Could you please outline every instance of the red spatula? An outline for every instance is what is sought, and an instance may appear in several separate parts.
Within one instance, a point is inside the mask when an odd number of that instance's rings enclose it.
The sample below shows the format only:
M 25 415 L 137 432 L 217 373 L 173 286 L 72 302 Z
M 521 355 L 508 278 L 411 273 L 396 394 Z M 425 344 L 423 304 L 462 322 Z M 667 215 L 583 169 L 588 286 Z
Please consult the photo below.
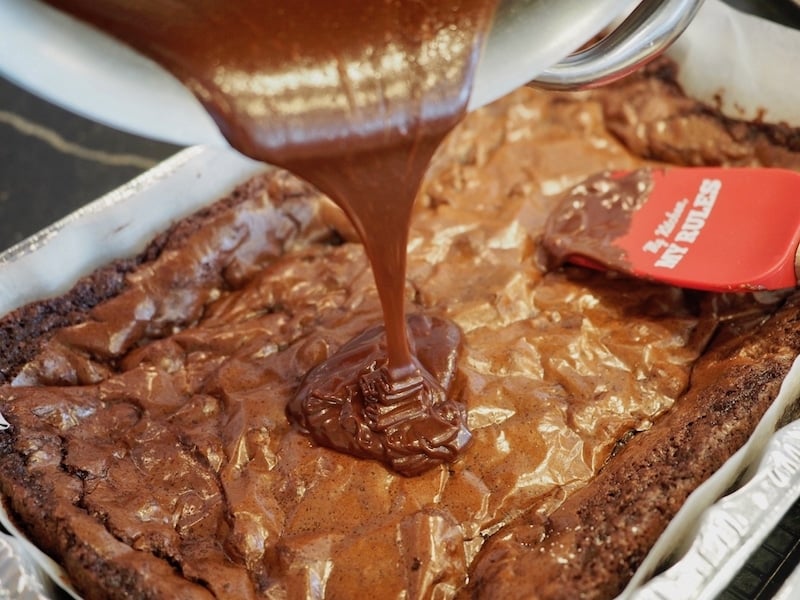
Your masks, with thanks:
M 798 286 L 798 246 L 800 242 L 800 173 L 781 169 L 749 168 L 650 168 L 627 172 L 606 172 L 592 176 L 565 195 L 549 218 L 542 241 L 550 264 L 570 262 L 592 267 L 616 270 L 633 276 L 690 288 L 718 291 L 772 290 Z

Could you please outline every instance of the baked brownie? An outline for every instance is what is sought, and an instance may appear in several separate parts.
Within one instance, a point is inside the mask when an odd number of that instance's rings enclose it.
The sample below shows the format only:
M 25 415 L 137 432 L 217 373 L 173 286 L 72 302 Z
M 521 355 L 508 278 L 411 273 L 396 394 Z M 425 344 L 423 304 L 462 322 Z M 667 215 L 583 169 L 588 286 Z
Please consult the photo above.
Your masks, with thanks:
M 35 542 L 61 562 L 85 597 L 331 597 L 436 597 L 545 594 L 614 596 L 686 496 L 746 439 L 797 352 L 797 299 L 788 295 L 719 295 L 687 291 L 573 267 L 543 273 L 536 262 L 538 236 L 560 193 L 592 173 L 665 161 L 684 164 L 778 165 L 800 170 L 796 133 L 788 128 L 738 124 L 681 95 L 663 61 L 612 88 L 573 95 L 523 90 L 468 117 L 440 148 L 418 202 L 409 247 L 407 301 L 412 313 L 450 319 L 463 330 L 464 348 L 453 385 L 466 405 L 474 440 L 461 461 L 408 479 L 377 464 L 317 447 L 290 425 L 283 411 L 306 372 L 354 336 L 381 321 L 380 307 L 362 249 L 338 212 L 318 192 L 278 170 L 245 183 L 232 197 L 164 233 L 142 257 L 112 265 L 65 296 L 20 309 L 2 320 L 4 359 L 0 410 L 13 427 L 0 435 L 0 486 L 11 513 Z
M 778 393 L 781 384 L 800 351 L 800 295 L 794 294 L 776 314 L 749 333 L 738 332 L 703 355 L 693 369 L 690 388 L 669 412 L 619 452 L 587 486 L 573 494 L 551 516 L 527 515 L 487 541 L 473 567 L 470 590 L 475 598 L 611 598 L 620 593 L 657 539 L 692 491 L 715 472 L 745 442 Z

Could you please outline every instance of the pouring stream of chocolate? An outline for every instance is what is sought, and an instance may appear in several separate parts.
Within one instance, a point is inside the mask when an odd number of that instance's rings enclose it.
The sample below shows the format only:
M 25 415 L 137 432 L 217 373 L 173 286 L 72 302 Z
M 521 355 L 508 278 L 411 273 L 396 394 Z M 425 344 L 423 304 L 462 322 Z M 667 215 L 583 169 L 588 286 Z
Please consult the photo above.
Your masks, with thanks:
M 406 476 L 455 459 L 470 440 L 464 407 L 448 396 L 460 337 L 456 326 L 441 320 L 412 319 L 408 338 L 404 303 L 406 248 L 413 204 L 433 151 L 465 112 L 475 66 L 498 0 L 453 0 L 449 2 L 318 0 L 271 1 L 265 0 L 47 0 L 49 3 L 95 25 L 135 47 L 175 74 L 202 102 L 232 145 L 251 157 L 288 168 L 320 188 L 344 210 L 361 237 L 374 274 L 384 316 L 385 331 L 366 332 L 309 374 L 287 412 L 318 442 L 353 454 L 383 460 Z M 352 375 L 344 380 L 331 375 L 338 372 Z

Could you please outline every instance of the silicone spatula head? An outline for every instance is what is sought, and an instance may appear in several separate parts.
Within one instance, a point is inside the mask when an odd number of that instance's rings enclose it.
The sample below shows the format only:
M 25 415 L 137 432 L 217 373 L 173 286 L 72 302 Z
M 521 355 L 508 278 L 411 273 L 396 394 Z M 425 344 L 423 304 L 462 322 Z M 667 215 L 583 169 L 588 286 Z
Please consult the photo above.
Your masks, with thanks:
M 570 262 L 598 268 L 611 269 L 637 277 L 689 288 L 717 291 L 773 290 L 795 287 L 797 283 L 797 253 L 800 242 L 800 173 L 781 169 L 751 168 L 691 168 L 644 169 L 628 172 L 604 172 L 591 177 L 575 187 L 562 198 L 548 219 L 542 244 L 551 264 Z

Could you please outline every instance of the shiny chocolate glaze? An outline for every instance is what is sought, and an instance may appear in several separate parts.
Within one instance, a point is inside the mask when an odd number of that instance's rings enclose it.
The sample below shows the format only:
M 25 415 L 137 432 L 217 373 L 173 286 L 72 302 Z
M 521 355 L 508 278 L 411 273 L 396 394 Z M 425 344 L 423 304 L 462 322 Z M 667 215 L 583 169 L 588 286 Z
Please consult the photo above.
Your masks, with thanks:
M 464 113 L 478 55 L 497 0 L 455 0 L 446 2 L 295 0 L 290 2 L 254 0 L 108 0 L 49 0 L 52 4 L 83 18 L 134 46 L 173 72 L 202 102 L 233 146 L 251 157 L 285 167 L 319 187 L 345 211 L 362 240 L 373 271 L 384 314 L 386 347 L 352 365 L 338 358 L 339 367 L 357 373 L 378 361 L 387 379 L 380 403 L 392 406 L 393 388 L 404 389 L 416 381 L 434 381 L 412 354 L 405 325 L 406 250 L 412 206 L 433 152 Z M 422 412 L 413 418 L 427 420 L 425 445 L 443 439 L 443 455 L 455 460 L 468 439 L 464 422 L 449 424 Z M 311 433 L 314 439 L 362 456 L 384 456 L 391 466 L 420 443 L 405 437 L 408 448 L 387 445 L 383 452 L 363 451 L 345 429 L 335 436 Z M 289 412 L 307 428 L 315 428 L 316 418 L 294 410 Z M 295 407 L 308 407 L 308 400 L 300 397 Z M 450 414 L 454 419 L 465 413 L 462 408 Z M 408 432 L 418 431 L 418 426 L 409 424 Z M 461 441 L 451 445 L 454 434 Z

